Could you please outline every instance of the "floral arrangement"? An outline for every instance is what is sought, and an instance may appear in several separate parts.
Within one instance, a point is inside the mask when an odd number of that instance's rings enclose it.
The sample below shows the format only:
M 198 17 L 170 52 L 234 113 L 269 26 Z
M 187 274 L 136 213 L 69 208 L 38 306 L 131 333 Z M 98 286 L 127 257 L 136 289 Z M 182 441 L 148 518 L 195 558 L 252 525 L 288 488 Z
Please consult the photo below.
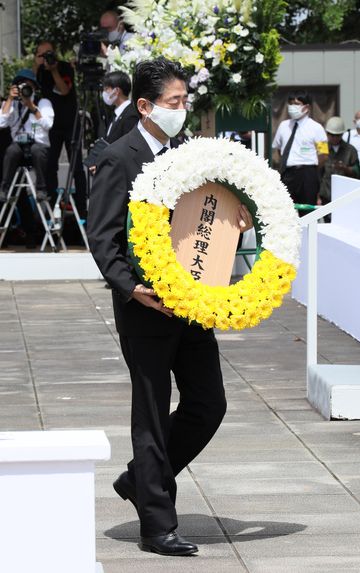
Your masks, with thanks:
M 127 43 L 126 49 L 122 54 L 116 49 L 108 53 L 111 69 L 121 69 L 130 73 L 139 60 L 161 56 L 178 61 L 189 71 L 191 93 L 190 97 L 194 112 L 210 109 L 225 109 L 229 112 L 238 111 L 247 117 L 258 115 L 275 88 L 275 75 L 281 59 L 279 47 L 279 36 L 276 27 L 283 19 L 286 3 L 282 0 L 129 0 L 127 7 L 122 7 L 125 20 L 132 25 L 135 33 Z
M 205 328 L 240 329 L 254 326 L 271 315 L 273 308 L 280 306 L 283 297 L 289 290 L 298 265 L 301 230 L 298 216 L 292 201 L 277 172 L 273 171 L 264 160 L 240 144 L 222 139 L 196 138 L 156 158 L 154 162 L 146 165 L 135 181 L 130 196 L 129 210 L 132 221 L 129 233 L 129 245 L 136 265 L 140 267 L 144 278 L 169 308 L 173 309 L 175 315 L 200 324 Z M 258 219 L 262 227 L 262 243 L 263 251 L 250 272 L 241 281 L 227 287 L 205 285 L 198 281 L 177 262 L 170 236 L 169 210 L 174 208 L 182 193 L 190 192 L 209 181 L 226 182 L 244 191 L 256 203 Z

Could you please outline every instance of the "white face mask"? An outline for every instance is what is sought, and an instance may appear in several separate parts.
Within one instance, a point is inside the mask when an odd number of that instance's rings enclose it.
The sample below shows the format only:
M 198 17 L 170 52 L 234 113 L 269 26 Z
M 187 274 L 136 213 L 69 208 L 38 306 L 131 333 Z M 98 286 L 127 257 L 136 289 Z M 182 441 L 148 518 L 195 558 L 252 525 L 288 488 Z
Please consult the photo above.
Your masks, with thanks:
M 174 109 L 164 108 L 152 103 L 153 109 L 151 113 L 147 117 L 151 119 L 155 124 L 159 126 L 164 133 L 170 137 L 175 137 L 179 133 L 183 126 L 186 118 L 186 109 Z
M 354 123 L 355 123 L 355 127 L 358 129 L 360 129 L 360 119 L 356 119 Z
M 108 33 L 108 38 L 109 42 L 113 43 L 120 39 L 122 35 L 118 30 L 114 30 Z
M 116 99 L 116 93 L 114 88 L 111 93 L 104 90 L 102 93 L 102 97 L 105 104 L 110 106 L 113 105 L 113 104 Z
M 304 105 L 294 104 L 288 104 L 288 113 L 291 119 L 297 120 L 304 116 L 306 113 L 306 109 L 304 112 L 303 109 Z

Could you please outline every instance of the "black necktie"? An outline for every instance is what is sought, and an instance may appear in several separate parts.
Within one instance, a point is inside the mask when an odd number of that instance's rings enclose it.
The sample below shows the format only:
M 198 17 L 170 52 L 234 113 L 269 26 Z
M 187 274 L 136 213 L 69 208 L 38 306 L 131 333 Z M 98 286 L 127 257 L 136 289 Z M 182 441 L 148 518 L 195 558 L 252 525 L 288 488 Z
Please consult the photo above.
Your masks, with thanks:
M 169 148 L 166 146 L 164 146 L 160 151 L 156 153 L 156 157 L 157 156 L 164 154 L 167 150 L 168 151 Z
M 117 116 L 115 112 L 114 112 L 111 118 L 111 120 L 110 124 L 108 128 L 107 135 L 110 135 L 111 131 L 114 126 L 115 123 L 117 119 Z
M 298 127 L 298 122 L 295 122 L 295 123 L 292 130 L 291 135 L 284 149 L 283 153 L 281 157 L 281 162 L 280 173 L 284 172 L 286 168 L 289 155 L 295 136 L 296 131 Z

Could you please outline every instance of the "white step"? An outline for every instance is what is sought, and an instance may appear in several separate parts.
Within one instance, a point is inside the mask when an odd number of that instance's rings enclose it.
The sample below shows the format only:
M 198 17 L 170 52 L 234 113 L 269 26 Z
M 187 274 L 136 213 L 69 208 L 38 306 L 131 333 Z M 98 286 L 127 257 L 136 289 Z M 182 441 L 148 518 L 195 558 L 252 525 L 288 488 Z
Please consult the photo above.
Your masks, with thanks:
M 329 365 L 313 365 L 309 367 L 308 378 L 308 401 L 327 419 L 360 420 L 360 365 Z

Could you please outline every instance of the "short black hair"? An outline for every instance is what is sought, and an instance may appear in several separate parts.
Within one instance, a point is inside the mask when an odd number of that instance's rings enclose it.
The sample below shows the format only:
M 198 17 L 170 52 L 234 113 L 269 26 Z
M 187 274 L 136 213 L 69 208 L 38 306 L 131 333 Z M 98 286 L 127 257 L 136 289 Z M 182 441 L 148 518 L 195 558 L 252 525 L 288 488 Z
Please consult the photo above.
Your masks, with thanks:
M 145 60 L 138 63 L 135 68 L 132 82 L 133 86 L 132 93 L 132 100 L 137 111 L 137 102 L 139 98 L 143 98 L 147 99 L 151 102 L 155 102 L 162 94 L 166 83 L 175 79 L 187 82 L 186 74 L 180 63 L 171 61 L 163 57 L 160 57 L 153 60 Z M 142 115 L 138 112 L 140 117 Z
M 305 105 L 311 105 L 312 101 L 312 98 L 310 94 L 304 90 L 300 90 L 289 93 L 288 98 L 288 102 L 289 102 L 296 99 Z
M 125 97 L 129 96 L 131 89 L 131 81 L 129 76 L 125 72 L 119 71 L 113 71 L 105 74 L 103 81 L 103 86 L 106 87 L 116 88 L 117 87 L 121 89 Z

